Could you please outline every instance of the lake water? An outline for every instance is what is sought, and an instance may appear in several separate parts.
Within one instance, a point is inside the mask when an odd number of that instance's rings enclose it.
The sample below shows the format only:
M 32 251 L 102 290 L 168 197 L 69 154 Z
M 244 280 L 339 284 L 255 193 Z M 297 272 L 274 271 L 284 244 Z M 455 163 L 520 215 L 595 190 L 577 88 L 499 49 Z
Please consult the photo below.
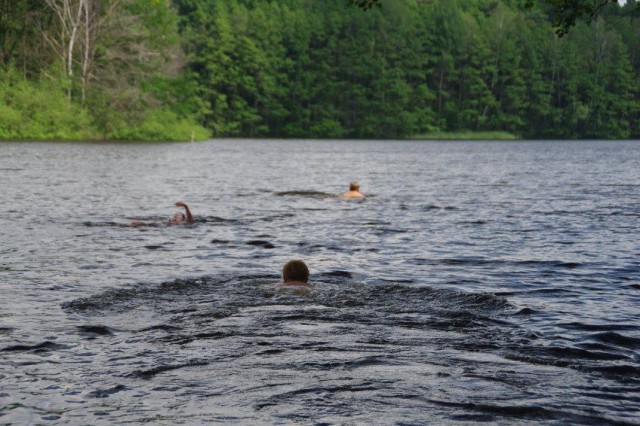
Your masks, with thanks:
M 0 424 L 117 424 L 147 422 L 155 424 L 474 424 L 480 422 L 531 424 L 640 424 L 640 142 L 453 142 L 216 140 L 202 143 L 162 144 L 0 143 Z M 273 292 L 284 262 L 300 257 L 309 265 L 314 288 L 307 292 Z M 194 225 L 164 226 L 177 200 L 188 202 L 197 220 Z M 363 201 L 335 199 L 355 179 L 369 197 Z M 154 222 L 161 226 L 129 228 L 131 220 Z

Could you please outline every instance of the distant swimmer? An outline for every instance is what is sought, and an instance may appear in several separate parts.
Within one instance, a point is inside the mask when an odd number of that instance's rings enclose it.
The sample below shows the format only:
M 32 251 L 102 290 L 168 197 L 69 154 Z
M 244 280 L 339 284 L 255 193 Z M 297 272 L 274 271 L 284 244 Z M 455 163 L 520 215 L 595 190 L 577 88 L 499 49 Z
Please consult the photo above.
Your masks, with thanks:
M 275 289 L 286 288 L 308 288 L 313 286 L 308 282 L 309 276 L 309 270 L 306 264 L 301 260 L 291 260 L 284 265 L 282 274 L 283 278 L 283 282 L 275 285 Z
M 173 215 L 169 218 L 168 224 L 170 225 L 193 224 L 195 221 L 189 208 L 187 204 L 183 202 L 179 201 L 175 203 L 175 206 L 180 207 L 184 207 L 185 212 L 178 212 Z M 137 221 L 131 221 L 130 226 L 134 227 L 147 226 L 158 226 L 158 223 L 149 223 L 135 220 Z
M 339 194 L 339 198 L 357 198 L 361 199 L 366 198 L 366 196 L 360 192 L 360 186 L 358 182 L 354 182 L 350 183 L 349 191 L 346 192 L 340 195 Z
M 170 223 L 174 225 L 177 224 L 182 224 L 187 223 L 192 224 L 195 222 L 188 206 L 186 203 L 179 201 L 175 203 L 175 206 L 180 207 L 184 207 L 185 212 L 178 212 L 170 218 Z

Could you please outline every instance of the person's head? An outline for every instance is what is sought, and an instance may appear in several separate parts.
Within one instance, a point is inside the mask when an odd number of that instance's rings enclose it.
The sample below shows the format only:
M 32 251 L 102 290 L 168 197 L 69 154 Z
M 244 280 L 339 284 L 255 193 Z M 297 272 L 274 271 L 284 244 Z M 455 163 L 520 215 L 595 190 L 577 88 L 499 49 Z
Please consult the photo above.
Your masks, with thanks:
M 360 190 L 360 186 L 358 182 L 351 182 L 350 185 L 349 190 L 352 191 L 358 191 Z
M 170 223 L 173 224 L 181 224 L 185 222 L 186 220 L 186 216 L 184 213 L 180 212 L 179 212 L 170 217 Z
M 309 269 L 303 261 L 299 260 L 291 260 L 284 265 L 283 270 L 283 280 L 286 284 L 286 282 L 294 281 L 307 282 L 309 277 Z

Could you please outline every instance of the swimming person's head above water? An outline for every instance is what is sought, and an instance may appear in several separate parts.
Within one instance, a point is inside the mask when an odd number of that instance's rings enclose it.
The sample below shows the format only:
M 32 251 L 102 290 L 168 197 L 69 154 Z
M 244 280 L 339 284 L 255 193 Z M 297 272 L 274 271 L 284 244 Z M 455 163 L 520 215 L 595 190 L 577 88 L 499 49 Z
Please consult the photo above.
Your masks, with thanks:
M 175 203 L 175 206 L 180 207 L 185 207 L 185 213 L 180 212 L 173 215 L 170 219 L 170 224 L 180 224 L 187 223 L 192 224 L 195 222 L 188 206 L 186 203 L 179 201 Z
M 189 208 L 187 204 L 183 202 L 179 201 L 175 203 L 175 206 L 180 207 L 184 207 L 185 212 L 178 212 L 171 216 L 168 221 L 168 225 L 179 225 L 187 223 L 190 224 L 196 223 Z M 159 226 L 159 223 L 152 223 L 144 222 L 137 220 L 135 220 L 130 223 L 130 226 L 134 227 L 147 226 Z
M 185 222 L 186 220 L 186 216 L 185 214 L 181 212 L 178 212 L 171 216 L 169 220 L 170 224 L 181 224 Z
M 301 260 L 291 260 L 284 265 L 282 273 L 283 279 L 282 283 L 277 284 L 277 287 L 311 286 L 308 282 L 309 276 L 309 270 L 306 264 Z
M 300 282 L 307 283 L 309 276 L 309 270 L 306 264 L 301 260 L 291 260 L 284 265 L 283 270 L 283 280 L 285 283 L 294 282 Z
M 351 182 L 349 186 L 349 191 L 348 191 L 344 193 L 339 196 L 341 198 L 366 198 L 366 196 L 360 192 L 360 184 L 357 182 Z

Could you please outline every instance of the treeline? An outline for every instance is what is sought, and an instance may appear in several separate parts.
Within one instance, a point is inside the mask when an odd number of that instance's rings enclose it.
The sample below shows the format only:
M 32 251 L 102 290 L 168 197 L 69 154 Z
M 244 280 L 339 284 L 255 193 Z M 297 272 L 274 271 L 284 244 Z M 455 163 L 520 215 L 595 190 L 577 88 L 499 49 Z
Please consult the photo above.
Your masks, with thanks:
M 0 0 L 0 34 L 3 50 L 0 59 L 0 138 L 35 138 L 186 139 L 213 136 L 353 138 L 409 138 L 442 131 L 506 131 L 525 138 L 640 138 L 640 25 L 626 16 L 637 4 L 630 0 L 625 7 L 610 5 L 593 25 L 578 24 L 563 38 L 556 37 L 543 7 L 526 10 L 518 0 L 385 0 L 383 7 L 365 11 L 347 6 L 344 0 L 173 0 L 171 4 L 163 0 Z M 78 31 L 92 29 L 69 48 L 72 26 L 64 27 L 52 4 L 88 4 L 86 24 L 78 23 Z
M 0 139 L 38 140 L 43 139 L 185 140 L 206 138 L 210 134 L 200 123 L 196 112 L 198 100 L 193 82 L 185 71 L 186 63 L 177 29 L 178 15 L 166 0 L 0 0 Z
M 519 1 L 455 0 L 424 2 L 413 0 L 386 0 L 381 8 L 364 12 L 357 8 L 345 8 L 344 1 L 262 0 L 174 0 L 181 17 L 183 39 L 189 54 L 189 66 L 210 109 L 205 115 L 205 123 L 216 135 L 249 136 L 388 138 L 411 137 L 435 131 L 476 131 L 505 130 L 527 138 L 623 138 L 640 136 L 639 115 L 640 25 L 624 17 L 625 9 L 611 5 L 594 25 L 578 25 L 564 38 L 558 40 L 542 9 L 526 11 Z

